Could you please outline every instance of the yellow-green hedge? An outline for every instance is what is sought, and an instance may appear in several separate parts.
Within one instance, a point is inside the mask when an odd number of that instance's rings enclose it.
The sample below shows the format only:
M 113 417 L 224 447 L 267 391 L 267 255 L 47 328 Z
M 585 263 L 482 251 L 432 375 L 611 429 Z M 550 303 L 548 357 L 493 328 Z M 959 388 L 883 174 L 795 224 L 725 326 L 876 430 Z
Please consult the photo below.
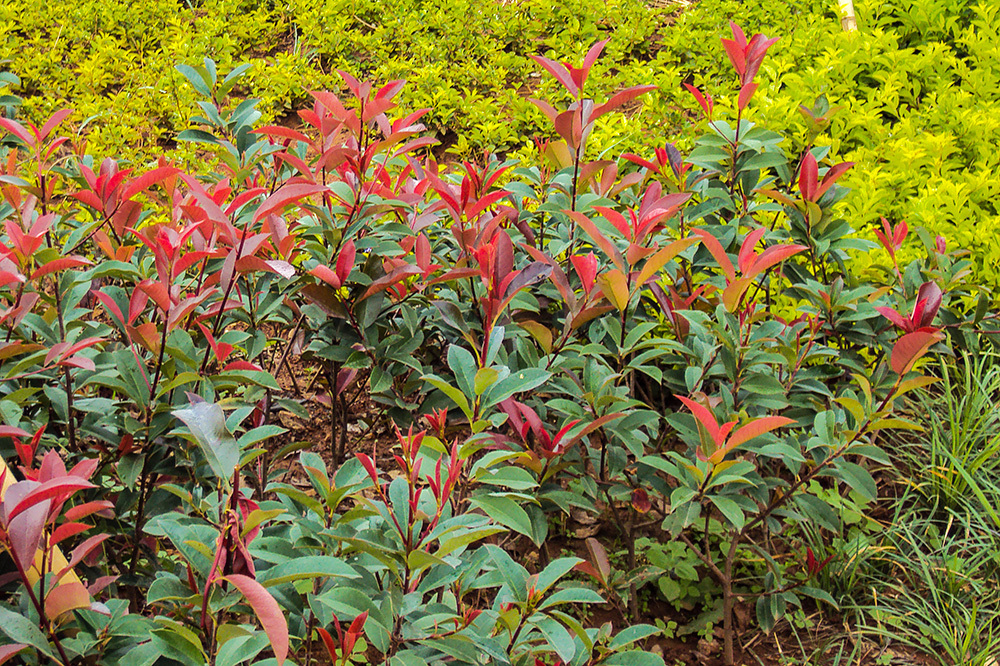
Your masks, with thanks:
M 308 89 L 340 87 L 336 69 L 379 81 L 403 77 L 410 82 L 401 99 L 408 108 L 432 107 L 425 121 L 454 155 L 468 156 L 486 148 L 514 155 L 531 151 L 534 137 L 552 132 L 526 97 L 558 98 L 560 90 L 528 57 L 536 53 L 578 62 L 589 45 L 605 36 L 613 38 L 587 86 L 597 99 L 627 85 L 654 83 L 660 92 L 645 96 L 643 108 L 604 117 L 590 142 L 594 152 L 640 151 L 687 134 L 694 104 L 680 84 L 691 80 L 726 104 L 736 87 L 719 40 L 731 18 L 747 30 L 781 37 L 768 59 L 751 116 L 774 128 L 791 128 L 799 143 L 784 146 L 791 154 L 804 148 L 807 126 L 797 107 L 822 96 L 842 108 L 818 143 L 829 143 L 839 159 L 858 162 L 845 181 L 855 191 L 845 204 L 855 227 L 869 226 L 883 216 L 925 228 L 973 251 L 982 284 L 1000 285 L 1000 249 L 997 242 L 1000 151 L 1000 5 L 984 0 L 857 0 L 859 31 L 850 35 L 841 29 L 834 0 L 752 2 L 705 0 L 681 7 L 661 2 L 524 0 L 434 3 L 423 0 L 248 1 L 9 0 L 0 7 L 0 56 L 22 81 L 23 116 L 38 121 L 55 109 L 71 104 L 88 153 L 146 161 L 164 148 L 183 160 L 195 158 L 190 146 L 172 142 L 192 114 L 194 95 L 173 66 L 213 58 L 223 73 L 242 61 L 253 64 L 238 94 L 258 97 L 266 121 L 278 119 L 308 102 Z

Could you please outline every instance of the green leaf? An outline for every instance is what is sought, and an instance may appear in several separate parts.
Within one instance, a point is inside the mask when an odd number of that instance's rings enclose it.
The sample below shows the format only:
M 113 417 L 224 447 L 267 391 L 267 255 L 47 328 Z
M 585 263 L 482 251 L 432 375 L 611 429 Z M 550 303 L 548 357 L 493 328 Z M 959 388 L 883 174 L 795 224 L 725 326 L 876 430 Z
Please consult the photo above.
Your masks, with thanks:
M 250 429 L 239 438 L 238 442 L 240 450 L 244 450 L 252 445 L 269 438 L 278 436 L 288 431 L 287 429 L 277 425 L 269 424 Z
M 468 664 L 476 664 L 480 663 L 481 650 L 468 637 L 460 635 L 455 635 L 447 637 L 416 641 L 419 643 L 440 651 L 456 659 L 461 663 Z
M 153 666 L 162 655 L 160 651 L 152 641 L 149 641 L 138 645 L 129 650 L 121 659 L 117 664 L 132 666 Z M 149 636 L 148 632 L 143 635 Z
M 759 153 L 751 157 L 741 165 L 742 169 L 747 170 L 763 170 L 768 168 L 781 166 L 787 162 L 787 158 L 779 151 L 771 151 Z
M 407 565 L 411 572 L 416 573 L 432 566 L 442 566 L 450 568 L 450 564 L 436 554 L 432 554 L 420 549 L 412 550 L 407 558 Z
M 425 375 L 422 379 L 441 391 L 457 405 L 462 411 L 470 422 L 473 417 L 472 410 L 468 401 L 464 393 L 444 380 L 434 375 Z
M 471 530 L 462 530 L 457 533 L 453 532 L 449 532 L 439 537 L 439 547 L 435 554 L 442 557 L 453 552 L 458 549 L 497 533 L 504 532 L 504 528 L 496 526 L 489 526 Z
M 539 486 L 537 481 L 525 468 L 510 465 L 504 467 L 481 469 L 475 475 L 475 480 L 482 483 L 509 488 L 513 490 L 527 490 Z
M 665 666 L 664 658 L 659 655 L 654 653 L 635 650 L 613 654 L 602 662 L 609 666 Z
M 572 660 L 576 652 L 576 645 L 568 629 L 552 618 L 547 617 L 535 623 L 535 625 L 538 629 L 546 638 L 550 646 L 554 649 L 561 660 L 568 663 Z
M 193 437 L 200 446 L 213 472 L 228 484 L 239 463 L 240 453 L 236 440 L 226 426 L 226 420 L 222 408 L 216 404 L 207 402 L 191 404 L 187 409 L 176 410 L 171 413 L 187 426 Z
M 612 650 L 619 650 L 627 645 L 640 641 L 660 633 L 660 629 L 654 626 L 645 624 L 640 624 L 625 628 L 618 632 L 607 647 Z
M 808 586 L 802 586 L 797 589 L 800 593 L 812 598 L 818 600 L 828 603 L 833 609 L 839 609 L 839 606 L 830 594 L 824 590 Z
M 119 478 L 124 485 L 128 488 L 134 488 L 143 466 L 143 456 L 136 454 L 129 454 L 121 457 L 116 466 L 116 470 Z
M 13 612 L 0 605 L 0 631 L 11 639 L 15 643 L 21 643 L 35 648 L 40 652 L 57 662 L 59 661 L 43 633 L 33 622 L 21 615 Z
M 522 603 L 527 600 L 527 588 L 529 577 L 528 571 L 521 565 L 513 561 L 508 553 L 496 546 L 489 545 L 485 547 L 505 584 L 516 600 Z
M 774 627 L 776 620 L 772 607 L 771 601 L 771 597 L 767 595 L 761 595 L 756 602 L 756 613 L 757 621 L 761 628 L 766 632 L 770 632 Z
M 197 143 L 203 143 L 213 145 L 217 145 L 221 144 L 221 140 L 212 134 L 203 130 L 193 129 L 187 129 L 178 133 L 177 138 L 178 141 L 185 141 Z
M 813 495 L 802 493 L 795 498 L 795 501 L 799 506 L 800 511 L 807 517 L 812 519 L 820 526 L 837 533 L 841 532 L 842 526 L 840 519 L 831 506 L 824 501 Z
M 870 473 L 858 464 L 849 462 L 842 458 L 837 460 L 834 465 L 838 476 L 853 490 L 857 492 L 870 501 L 877 497 L 877 487 L 875 482 Z
M 238 369 L 240 370 L 228 370 L 212 377 L 213 382 L 219 382 L 227 380 L 236 380 L 242 384 L 251 384 L 270 389 L 274 391 L 281 391 L 281 387 L 270 373 L 262 371 Z
M 219 650 L 215 662 L 216 666 L 234 666 L 252 659 L 270 644 L 265 633 L 260 632 L 251 635 L 239 636 L 230 639 L 223 644 Z
M 603 596 L 590 588 L 578 587 L 573 587 L 560 590 L 549 596 L 539 607 L 540 610 L 548 609 L 561 604 L 570 603 L 605 603 Z
M 737 530 L 742 529 L 745 521 L 745 517 L 743 511 L 735 501 L 727 498 L 716 496 L 710 496 L 710 500 L 716 507 Z
M 550 372 L 536 368 L 525 368 L 512 373 L 492 386 L 484 396 L 484 406 L 488 407 L 500 403 L 515 394 L 533 390 L 547 381 L 551 376 Z
M 345 578 L 355 578 L 359 576 L 355 570 L 345 562 L 333 556 L 318 556 L 310 556 L 298 557 L 276 565 L 262 572 L 258 572 L 257 579 L 264 587 L 270 587 L 302 579 L 330 577 Z
M 157 645 L 161 653 L 165 656 L 191 666 L 201 666 L 207 663 L 208 659 L 197 638 L 191 630 L 179 625 L 171 624 L 171 626 L 153 630 L 151 636 L 153 643 Z
M 479 495 L 471 498 L 469 503 L 482 509 L 494 521 L 530 538 L 532 537 L 533 532 L 530 518 L 525 510 L 510 498 L 490 495 Z
M 151 604 L 160 601 L 178 599 L 187 599 L 197 595 L 186 583 L 182 583 L 177 577 L 171 574 L 160 574 L 149 586 L 146 596 L 146 603 Z
M 459 388 L 465 396 L 470 396 L 476 395 L 474 388 L 475 378 L 478 368 L 476 361 L 471 352 L 460 346 L 454 344 L 449 347 L 447 354 L 448 365 L 454 375 Z
M 565 557 L 559 558 L 551 562 L 537 575 L 536 590 L 540 593 L 544 593 L 576 566 L 584 560 L 574 557 Z

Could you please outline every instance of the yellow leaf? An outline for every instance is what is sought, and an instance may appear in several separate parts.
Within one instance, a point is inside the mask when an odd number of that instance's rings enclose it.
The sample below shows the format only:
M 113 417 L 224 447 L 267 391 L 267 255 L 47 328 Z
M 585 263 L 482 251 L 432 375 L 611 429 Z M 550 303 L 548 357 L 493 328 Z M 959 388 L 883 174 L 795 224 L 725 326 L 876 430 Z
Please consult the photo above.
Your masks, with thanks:
M 841 396 L 835 400 L 848 410 L 854 418 L 857 425 L 860 426 L 865 420 L 864 408 L 856 399 L 845 396 Z
M 886 429 L 909 430 L 921 432 L 925 430 L 922 426 L 901 418 L 883 418 L 873 423 L 868 429 L 871 431 Z
M 906 380 L 900 383 L 899 387 L 892 398 L 894 399 L 912 390 L 924 387 L 939 381 L 937 378 L 929 376 L 921 376 Z
M 628 305 L 629 301 L 629 293 L 627 277 L 618 268 L 609 270 L 609 271 L 599 276 L 598 281 L 599 286 L 605 298 L 615 306 L 619 311 L 624 312 Z
M 532 320 L 518 322 L 518 325 L 529 333 L 539 344 L 547 355 L 551 353 L 553 337 L 552 331 L 548 328 L 539 322 Z
M 752 282 L 749 278 L 741 277 L 730 284 L 726 287 L 723 293 L 723 304 L 727 311 L 734 312 L 744 294 Z
M 697 237 L 689 237 L 671 243 L 658 251 L 646 261 L 640 274 L 637 281 L 637 285 L 643 285 L 666 265 L 669 261 L 677 256 L 681 252 L 699 240 Z

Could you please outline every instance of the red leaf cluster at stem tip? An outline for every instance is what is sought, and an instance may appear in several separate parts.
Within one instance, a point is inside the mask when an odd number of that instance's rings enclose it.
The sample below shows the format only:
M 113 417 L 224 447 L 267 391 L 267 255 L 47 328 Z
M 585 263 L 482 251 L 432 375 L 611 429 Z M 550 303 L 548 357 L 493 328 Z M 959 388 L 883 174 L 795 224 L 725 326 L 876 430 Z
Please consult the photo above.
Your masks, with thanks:
M 940 287 L 934 281 L 927 281 L 919 289 L 913 309 L 907 318 L 892 308 L 881 306 L 874 308 L 905 333 L 919 331 L 934 332 L 938 329 L 931 326 L 942 303 L 943 293 Z

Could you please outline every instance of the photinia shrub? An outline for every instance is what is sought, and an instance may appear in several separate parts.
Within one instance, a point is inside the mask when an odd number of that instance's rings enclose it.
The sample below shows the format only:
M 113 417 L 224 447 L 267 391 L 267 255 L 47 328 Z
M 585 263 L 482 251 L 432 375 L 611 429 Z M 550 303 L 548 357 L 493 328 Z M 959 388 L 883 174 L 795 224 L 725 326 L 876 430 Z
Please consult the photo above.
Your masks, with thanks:
M 636 103 L 648 86 L 628 87 L 599 104 L 583 92 L 605 43 L 593 45 L 580 65 L 536 58 L 573 99 L 565 109 L 535 100 L 552 124 L 551 136 L 537 138 L 542 162 L 521 167 L 491 154 L 453 166 L 436 163 L 418 111 L 394 116 L 403 81 L 376 86 L 341 71 L 345 94 L 317 90 L 296 124 L 262 125 L 256 99 L 231 100 L 247 68 L 220 76 L 213 60 L 179 70 L 199 98 L 195 126 L 177 136 L 205 154 L 205 172 L 191 173 L 163 158 L 141 169 L 69 152 L 60 111 L 41 127 L 0 117 L 10 142 L 2 157 L 0 264 L 0 434 L 21 463 L 2 500 L 0 536 L 18 571 L 5 579 L 0 660 L 119 663 L 348 663 L 663 664 L 649 647 L 660 630 L 640 622 L 640 588 L 697 566 L 722 597 L 723 659 L 735 664 L 740 646 L 733 616 L 750 598 L 764 631 L 809 597 L 822 607 L 836 605 L 818 576 L 838 554 L 815 554 L 806 536 L 841 531 L 841 494 L 865 504 L 879 494 L 872 467 L 888 462 L 878 440 L 881 430 L 918 427 L 893 412 L 903 395 L 934 380 L 918 371 L 931 350 L 974 346 L 986 306 L 968 313 L 967 263 L 941 239 L 926 243 L 927 256 L 902 266 L 896 261 L 909 227 L 887 225 L 880 238 L 895 267 L 884 283 L 851 271 L 854 253 L 878 251 L 843 219 L 841 176 L 853 165 L 830 162 L 824 147 L 787 151 L 784 137 L 749 120 L 762 62 L 781 42 L 733 26 L 724 46 L 734 69 L 734 107 L 691 85 L 707 129 L 687 156 L 670 143 L 615 159 L 587 148 L 597 119 Z M 581 510 L 617 530 L 625 558 L 616 571 L 607 546 L 592 538 L 579 545 L 586 559 L 553 551 L 553 538 Z M 286 415 L 313 422 L 319 414 L 329 441 L 289 441 Z M 607 603 L 614 619 L 598 623 L 581 608 Z

